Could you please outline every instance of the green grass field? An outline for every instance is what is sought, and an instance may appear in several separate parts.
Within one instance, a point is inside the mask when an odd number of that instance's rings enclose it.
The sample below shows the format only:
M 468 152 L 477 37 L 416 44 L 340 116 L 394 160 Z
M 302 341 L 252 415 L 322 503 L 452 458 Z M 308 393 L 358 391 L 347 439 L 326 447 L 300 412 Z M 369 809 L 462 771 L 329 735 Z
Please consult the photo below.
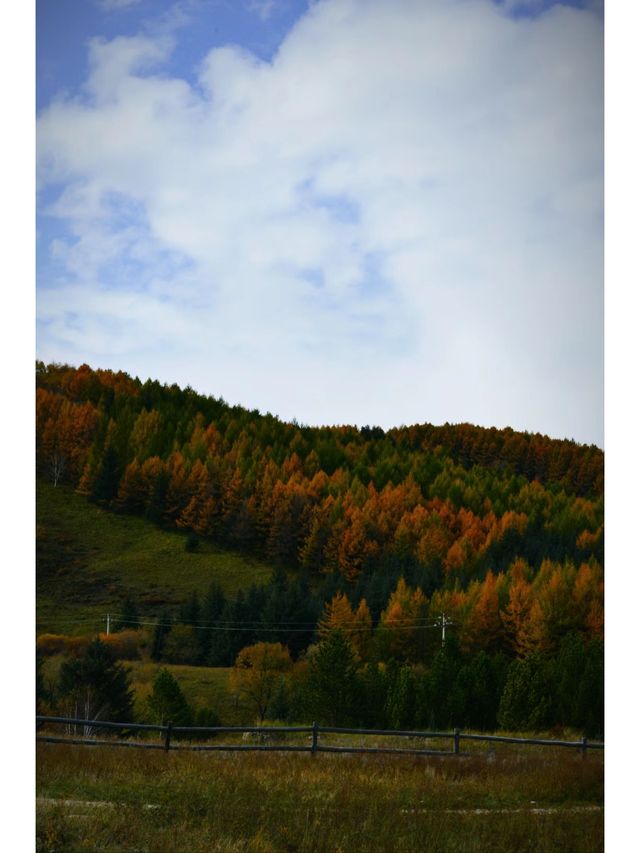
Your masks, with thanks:
M 415 851 L 446 853 L 597 853 L 603 849 L 603 768 L 601 755 L 583 761 L 574 753 L 558 755 L 541 751 L 464 759 L 393 756 L 351 756 L 262 753 L 171 753 L 47 744 L 37 745 L 37 853 L 95 850 L 164 852 L 224 851 L 336 853 Z
M 175 605 L 185 601 L 194 590 L 204 594 L 213 580 L 219 583 L 227 595 L 234 596 L 239 589 L 268 581 L 272 570 L 266 562 L 215 547 L 212 543 L 201 540 L 197 552 L 185 551 L 186 534 L 164 531 L 141 518 L 108 512 L 91 503 L 68 487 L 38 482 L 36 494 L 37 592 L 37 633 L 82 634 L 105 628 L 105 613 L 118 611 L 128 592 L 133 596 L 141 613 L 156 617 L 162 607 Z

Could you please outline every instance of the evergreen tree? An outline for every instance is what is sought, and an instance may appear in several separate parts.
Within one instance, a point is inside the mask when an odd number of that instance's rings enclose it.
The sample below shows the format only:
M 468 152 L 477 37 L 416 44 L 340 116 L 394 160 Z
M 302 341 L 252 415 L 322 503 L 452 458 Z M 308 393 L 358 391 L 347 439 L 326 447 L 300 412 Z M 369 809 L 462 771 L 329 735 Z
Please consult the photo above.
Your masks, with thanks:
M 138 612 L 134 599 L 128 594 L 122 605 L 120 618 L 114 621 L 113 631 L 134 630 L 140 627 L 140 621 Z
M 44 659 L 41 654 L 36 653 L 36 710 L 36 714 L 46 714 L 46 705 L 48 705 L 51 699 L 50 694 L 45 685 L 44 676 L 42 670 Z
M 458 672 L 462 664 L 462 660 L 457 640 L 448 633 L 445 645 L 435 656 L 428 670 L 421 680 L 419 687 L 419 699 L 417 711 L 417 720 L 421 726 L 431 729 L 440 729 L 449 728 L 460 723 L 455 714 L 460 705 L 460 701 L 454 702 L 454 698 L 460 698 L 454 693 Z
M 416 709 L 416 677 L 411 667 L 404 665 L 399 670 L 397 676 L 394 680 L 393 687 L 386 700 L 386 714 L 389 726 L 393 729 L 402 729 L 411 728 L 415 725 Z
M 213 581 L 208 590 L 201 612 L 202 627 L 197 631 L 197 640 L 199 651 L 198 658 L 200 663 L 206 663 L 209 659 L 214 635 L 218 633 L 217 629 L 221 626 L 216 624 L 220 619 L 226 603 L 226 599 L 223 590 L 217 582 Z
M 310 658 L 306 691 L 308 712 L 319 722 L 335 726 L 349 724 L 356 714 L 355 701 L 357 696 L 356 689 L 356 674 L 357 666 L 354 650 L 348 639 L 338 630 L 332 632 L 317 648 Z
M 129 672 L 114 660 L 110 651 L 99 639 L 95 639 L 86 649 L 81 657 L 65 661 L 60 668 L 58 690 L 72 716 L 78 716 L 88 720 L 98 719 L 122 722 L 131 722 L 133 713 L 133 695 L 130 688 Z
M 287 688 L 287 680 L 282 676 L 277 682 L 273 693 L 268 704 L 266 714 L 267 718 L 274 720 L 281 720 L 286 721 L 289 717 L 290 707 L 289 696 L 289 692 Z
M 193 722 L 193 712 L 184 696 L 178 683 L 171 673 L 164 668 L 159 671 L 154 680 L 152 692 L 147 701 L 148 708 L 153 722 L 162 725 L 170 721 L 177 726 L 191 726 Z
M 93 487 L 92 498 L 99 502 L 109 503 L 117 497 L 120 478 L 120 467 L 117 455 L 115 450 L 110 444 L 106 449 Z
M 156 524 L 160 524 L 163 520 L 166 508 L 166 497 L 170 479 L 170 473 L 163 468 L 157 475 L 154 481 L 149 502 L 145 512 L 145 517 Z
M 586 661 L 584 642 L 581 636 L 576 633 L 570 633 L 563 639 L 553 666 L 555 673 L 554 679 L 557 686 L 555 718 L 561 725 L 580 728 L 583 724 L 583 716 L 581 712 L 585 709 L 579 707 L 581 696 L 580 692 Z
M 586 661 L 579 688 L 576 711 L 576 717 L 583 729 L 584 735 L 591 738 L 604 736 L 604 642 L 599 639 L 592 639 L 586 647 Z
M 157 622 L 154 629 L 151 652 L 151 656 L 153 660 L 161 660 L 164 649 L 166 639 L 171 630 L 171 614 L 165 609 L 163 609 Z
M 523 659 L 513 661 L 509 667 L 507 677 L 498 712 L 498 722 L 501 728 L 512 731 L 522 730 L 529 731 L 539 731 L 548 728 L 553 722 L 554 691 L 553 684 L 553 675 L 548 660 L 539 653 L 534 653 Z
M 359 674 L 358 683 L 360 698 L 360 721 L 363 726 L 371 728 L 384 728 L 387 724 L 384 711 L 387 698 L 387 673 L 383 664 L 369 662 Z
M 193 591 L 187 602 L 181 607 L 180 620 L 185 624 L 193 626 L 197 626 L 201 620 L 201 608 L 199 598 L 197 591 Z

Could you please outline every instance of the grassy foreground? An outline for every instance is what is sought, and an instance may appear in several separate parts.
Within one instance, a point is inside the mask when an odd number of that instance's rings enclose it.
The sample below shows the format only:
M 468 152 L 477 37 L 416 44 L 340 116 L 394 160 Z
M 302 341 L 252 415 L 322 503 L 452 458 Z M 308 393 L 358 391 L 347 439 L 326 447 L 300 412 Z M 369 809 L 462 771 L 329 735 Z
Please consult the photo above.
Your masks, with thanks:
M 382 756 L 290 755 L 282 754 L 161 752 L 39 744 L 37 748 L 37 851 L 145 851 L 149 853 L 224 851 L 333 853 L 411 851 L 512 853 L 516 851 L 590 853 L 603 850 L 603 763 L 600 755 L 584 761 L 574 754 L 512 753 L 476 756 L 467 759 Z
M 144 519 L 108 512 L 91 503 L 67 486 L 55 487 L 39 480 L 36 493 L 37 595 L 37 633 L 81 634 L 105 628 L 104 617 L 107 612 L 118 612 L 127 594 L 132 594 L 142 614 L 157 617 L 162 607 L 185 602 L 195 589 L 203 596 L 213 581 L 219 583 L 227 595 L 234 596 L 241 589 L 269 581 L 272 570 L 268 564 L 254 558 L 217 548 L 210 542 L 201 539 L 197 552 L 185 551 L 186 534 L 162 530 Z

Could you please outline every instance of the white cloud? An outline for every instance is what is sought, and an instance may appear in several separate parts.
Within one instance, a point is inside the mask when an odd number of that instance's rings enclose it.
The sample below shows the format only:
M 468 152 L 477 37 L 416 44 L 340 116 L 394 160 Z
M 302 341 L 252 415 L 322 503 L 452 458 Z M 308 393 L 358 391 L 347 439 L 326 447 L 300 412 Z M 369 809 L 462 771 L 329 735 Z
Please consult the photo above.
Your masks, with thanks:
M 469 420 L 602 441 L 602 115 L 601 22 L 591 13 L 557 6 L 534 20 L 512 20 L 484 0 L 327 0 L 314 4 L 289 34 L 271 64 L 233 47 L 213 49 L 202 63 L 197 86 L 161 72 L 172 43 L 143 37 L 91 42 L 91 73 L 84 98 L 54 102 L 39 118 L 40 186 L 63 182 L 67 188 L 50 212 L 69 224 L 73 237 L 55 248 L 69 275 L 63 288 L 46 281 L 39 305 L 42 357 L 74 351 L 138 373 L 173 380 L 307 422 L 435 422 Z M 76 314 L 73 324 L 65 319 L 72 303 Z
M 138 4 L 141 0 L 96 0 L 99 7 L 106 11 L 113 11 L 128 8 Z
M 254 12 L 264 21 L 270 18 L 277 6 L 276 0 L 250 0 L 248 7 L 250 11 Z

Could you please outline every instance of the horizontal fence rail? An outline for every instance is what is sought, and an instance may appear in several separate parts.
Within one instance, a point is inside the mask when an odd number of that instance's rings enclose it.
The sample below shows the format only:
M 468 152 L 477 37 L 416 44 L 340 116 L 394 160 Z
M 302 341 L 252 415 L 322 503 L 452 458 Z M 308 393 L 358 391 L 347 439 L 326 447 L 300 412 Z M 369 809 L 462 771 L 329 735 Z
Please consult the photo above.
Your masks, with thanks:
M 36 731 L 50 725 L 64 725 L 68 727 L 68 736 L 35 735 L 38 742 L 95 746 L 113 746 L 162 750 L 221 751 L 253 751 L 327 753 L 396 754 L 442 756 L 469 755 L 460 751 L 461 740 L 522 745 L 548 746 L 578 749 L 585 759 L 589 749 L 604 749 L 604 743 L 588 741 L 586 737 L 576 741 L 557 740 L 463 733 L 456 729 L 450 732 L 444 732 L 343 728 L 313 724 L 309 726 L 225 726 L 197 727 L 175 726 L 170 722 L 164 725 L 118 722 L 61 717 L 36 716 Z M 426 748 L 381 746 L 369 747 L 350 745 L 344 746 L 320 744 L 318 739 L 321 734 L 394 737 L 418 740 L 445 739 L 452 741 L 452 748 L 438 750 Z M 284 744 L 276 743 L 176 744 L 171 738 L 177 736 L 216 736 L 220 734 L 257 734 L 266 741 L 282 735 L 303 734 L 308 736 L 309 744 Z M 122 733 L 153 732 L 162 736 L 162 743 L 125 740 L 110 740 L 76 736 L 78 727 L 82 727 L 86 736 L 98 729 L 106 729 Z

